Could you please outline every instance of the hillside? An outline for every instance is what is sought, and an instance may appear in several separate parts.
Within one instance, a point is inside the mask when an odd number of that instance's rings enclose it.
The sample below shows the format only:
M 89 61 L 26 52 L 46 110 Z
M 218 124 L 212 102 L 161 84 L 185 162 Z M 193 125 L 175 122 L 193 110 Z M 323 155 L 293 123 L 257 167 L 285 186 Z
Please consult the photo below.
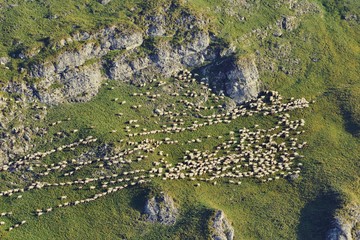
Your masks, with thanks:
M 305 1 L 283 0 L 258 1 L 254 0 L 179 0 L 167 1 L 63 0 L 16 0 L 0 2 L 0 135 L 0 226 L 0 239 L 332 239 L 360 239 L 360 77 L 360 3 L 354 0 L 342 1 L 309 0 Z

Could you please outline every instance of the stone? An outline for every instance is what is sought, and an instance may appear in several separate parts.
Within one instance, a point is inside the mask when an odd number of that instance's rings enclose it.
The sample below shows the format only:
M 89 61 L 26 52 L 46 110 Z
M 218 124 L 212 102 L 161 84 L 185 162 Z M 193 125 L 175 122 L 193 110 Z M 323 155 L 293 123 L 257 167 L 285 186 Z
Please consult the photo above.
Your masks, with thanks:
M 154 223 L 159 223 L 165 225 L 172 225 L 176 222 L 178 214 L 178 210 L 175 206 L 173 199 L 167 194 L 162 192 L 157 196 L 155 196 L 147 200 L 144 209 L 144 213 L 146 217 L 146 221 L 148 221 Z
M 102 78 L 100 69 L 97 64 L 93 64 L 82 68 L 76 68 L 65 71 L 61 74 L 57 74 L 46 79 L 45 79 L 36 86 L 39 92 L 39 99 L 43 102 L 49 104 L 54 105 L 65 102 L 84 102 L 89 100 L 96 95 L 98 91 L 101 86 Z M 53 87 L 55 82 L 58 87 Z
M 326 237 L 326 240 L 359 240 L 360 238 L 360 232 L 358 228 L 358 226 L 360 223 L 360 206 L 356 205 L 351 205 L 345 207 L 339 211 L 339 212 L 334 218 L 332 226 L 329 230 Z
M 340 219 L 336 218 L 333 223 L 333 228 L 330 230 L 329 231 L 326 240 L 351 240 L 353 239 L 351 235 L 351 225 L 348 223 L 347 223 Z
M 223 59 L 219 62 L 212 63 L 202 68 L 198 71 L 204 76 L 210 76 L 205 78 L 206 82 L 208 82 L 210 86 L 215 92 L 219 93 L 224 92 L 227 96 L 231 98 L 237 103 L 241 103 L 255 97 L 259 94 L 260 90 L 260 85 L 259 74 L 255 62 L 255 58 L 252 56 L 248 56 L 246 57 L 242 57 L 238 59 L 234 57 L 230 57 Z
M 108 4 L 111 0 L 99 0 L 100 3 L 104 5 Z
M 10 61 L 8 57 L 0 57 L 0 63 L 1 65 L 5 65 L 6 64 Z
M 288 31 L 292 31 L 298 27 L 298 22 L 296 17 L 294 16 L 283 16 L 281 22 L 281 26 L 284 30 Z
M 210 225 L 211 239 L 214 240 L 233 240 L 234 238 L 234 230 L 230 223 L 226 217 L 223 211 L 219 210 L 216 210 L 214 215 L 210 220 Z
M 300 175 L 296 173 L 294 174 L 292 174 L 288 176 L 288 178 L 290 181 L 294 181 L 299 178 Z
M 179 33 L 187 36 L 180 45 L 169 41 L 158 41 L 152 45 L 152 51 L 145 54 L 140 47 L 144 41 L 144 37 L 142 31 L 126 25 L 112 26 L 101 29 L 94 33 L 82 32 L 76 32 L 69 38 L 60 40 L 56 46 L 57 50 L 73 42 L 82 41 L 81 46 L 74 50 L 64 50 L 54 60 L 32 65 L 29 71 L 29 78 L 43 79 L 41 82 L 31 86 L 34 97 L 39 99 L 43 102 L 54 105 L 66 102 L 81 102 L 90 100 L 97 93 L 101 80 L 100 73 L 104 71 L 105 77 L 119 81 L 129 81 L 135 83 L 144 83 L 160 75 L 165 78 L 170 77 L 173 73 L 185 68 L 195 69 L 201 67 L 206 63 L 221 61 L 230 57 L 236 49 L 226 44 L 210 44 L 218 41 L 217 37 L 207 31 L 205 27 L 210 21 L 183 11 L 177 19 L 171 19 L 171 15 L 164 8 L 164 13 L 156 16 L 146 16 L 144 23 L 148 30 L 144 33 L 148 37 L 163 36 L 170 25 L 175 23 L 185 33 Z M 238 103 L 246 100 L 257 95 L 259 89 L 258 74 L 253 58 L 242 57 L 237 61 L 230 61 L 232 67 L 226 71 L 221 72 L 223 82 L 218 90 L 222 90 Z M 119 56 L 110 59 L 100 60 L 112 50 L 123 50 Z M 98 0 L 105 5 L 109 0 Z M 88 61 L 95 62 L 89 66 Z M 171 4 L 164 6 L 169 9 Z M 210 80 L 214 79 L 208 75 Z

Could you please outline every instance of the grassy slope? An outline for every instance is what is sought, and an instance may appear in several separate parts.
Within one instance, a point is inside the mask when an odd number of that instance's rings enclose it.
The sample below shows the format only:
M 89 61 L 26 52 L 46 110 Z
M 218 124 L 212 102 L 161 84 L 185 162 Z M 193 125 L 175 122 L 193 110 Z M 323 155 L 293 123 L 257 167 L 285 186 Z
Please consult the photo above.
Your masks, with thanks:
M 293 54 L 302 59 L 301 72 L 295 76 L 289 76 L 279 72 L 264 75 L 262 80 L 268 84 L 269 88 L 279 90 L 284 96 L 305 97 L 318 100 L 311 109 L 297 114 L 307 119 L 306 133 L 303 137 L 310 145 L 305 151 L 305 170 L 298 181 L 291 183 L 281 181 L 260 185 L 246 181 L 241 187 L 224 184 L 219 187 L 204 184 L 199 188 L 193 188 L 189 182 L 175 181 L 166 184 L 158 183 L 178 200 L 179 204 L 193 217 L 191 222 L 168 228 L 148 225 L 134 220 L 139 217 L 139 207 L 135 199 L 143 194 L 140 190 L 126 190 L 91 204 L 54 212 L 40 220 L 35 220 L 17 231 L 11 232 L 11 239 L 100 239 L 117 239 L 123 235 L 130 239 L 196 239 L 203 239 L 199 231 L 203 223 L 198 219 L 200 215 L 207 215 L 206 208 L 218 208 L 224 210 L 234 225 L 237 239 L 321 239 L 324 235 L 328 222 L 336 207 L 344 203 L 351 202 L 360 203 L 359 152 L 359 140 L 347 131 L 352 124 L 358 124 L 359 108 L 358 80 L 359 72 L 359 42 L 357 34 L 359 26 L 340 20 L 340 16 L 335 16 L 325 12 L 321 15 L 309 16 L 294 33 L 287 33 L 286 38 L 293 43 Z M 107 105 L 113 95 L 99 94 L 95 103 L 86 104 L 91 114 L 81 118 L 79 113 L 84 114 L 83 105 L 65 106 L 50 113 L 49 118 L 57 119 L 65 113 L 74 116 L 77 123 L 76 127 L 86 126 L 95 121 L 104 121 L 100 113 L 106 107 L 110 111 Z M 277 19 L 270 7 L 263 7 L 269 14 L 262 15 L 265 19 L 255 23 L 249 20 L 249 25 L 236 31 L 231 31 L 236 23 L 224 27 L 223 35 L 241 34 L 256 26 L 265 26 L 269 20 Z M 96 129 L 98 135 L 103 135 L 113 123 L 109 122 Z M 313 51 L 321 55 L 321 60 L 315 63 L 310 60 L 310 55 Z M 344 119 L 344 109 L 350 112 L 351 119 Z M 200 7 L 208 1 L 192 1 Z M 93 112 L 99 111 L 99 116 L 93 119 Z M 230 22 L 225 18 L 222 22 L 226 25 Z M 111 136 L 104 136 L 104 140 L 111 140 Z M 121 89 L 116 94 L 122 95 Z M 141 230 L 146 225 L 145 231 Z M 308 41 L 302 41 L 306 37 Z

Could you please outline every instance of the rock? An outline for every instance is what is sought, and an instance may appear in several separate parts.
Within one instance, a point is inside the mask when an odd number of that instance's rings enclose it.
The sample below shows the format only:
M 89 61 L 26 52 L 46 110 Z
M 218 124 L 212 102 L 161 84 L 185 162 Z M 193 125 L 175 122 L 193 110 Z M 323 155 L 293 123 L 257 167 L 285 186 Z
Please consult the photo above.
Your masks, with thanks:
M 224 58 L 217 62 L 208 65 L 204 67 L 199 69 L 201 75 L 205 76 L 205 79 L 209 84 L 213 91 L 220 93 L 223 92 L 237 103 L 241 103 L 252 98 L 256 97 L 260 91 L 260 87 L 259 74 L 255 63 L 254 56 L 248 57 L 243 57 L 239 59 L 232 57 Z
M 99 0 L 100 3 L 104 5 L 108 4 L 111 0 Z
M 210 225 L 211 239 L 214 240 L 233 240 L 234 238 L 234 230 L 233 228 L 227 219 L 223 211 L 219 210 L 217 210 L 214 215 L 210 220 Z
M 101 85 L 102 79 L 101 72 L 98 64 L 95 63 L 91 65 L 80 68 L 76 68 L 65 71 L 60 74 L 57 74 L 45 79 L 39 83 L 36 87 L 39 92 L 39 97 L 42 102 L 49 104 L 56 104 L 66 102 L 82 102 L 90 100 L 94 96 L 96 95 Z
M 283 34 L 281 29 L 276 29 L 273 33 L 274 36 L 277 37 L 281 37 L 282 35 Z
M 170 77 L 175 72 L 183 68 L 192 68 L 201 66 L 205 61 L 209 60 L 209 52 L 210 38 L 209 33 L 200 31 L 193 34 L 192 39 L 182 46 L 173 45 L 169 42 L 164 41 L 154 46 L 152 53 L 146 56 L 142 56 L 142 53 L 135 49 L 124 54 L 111 61 L 107 65 L 108 67 L 107 72 L 110 79 L 125 81 L 131 80 L 135 80 L 138 82 L 145 82 L 157 75 L 161 75 L 163 77 Z M 214 55 L 219 56 L 219 49 L 215 49 Z M 137 55 L 139 57 L 133 57 Z
M 160 75 L 165 78 L 170 77 L 173 73 L 185 68 L 196 69 L 209 62 L 213 64 L 215 70 L 219 61 L 229 58 L 234 52 L 235 48 L 227 45 L 224 41 L 209 33 L 207 29 L 208 20 L 195 16 L 185 10 L 181 10 L 176 20 L 167 10 L 172 6 L 167 4 L 158 16 L 147 16 L 144 24 L 147 29 L 148 36 L 145 43 L 142 31 L 131 26 L 123 25 L 107 27 L 94 33 L 80 32 L 73 34 L 71 38 L 62 39 L 55 45 L 58 51 L 77 42 L 82 41 L 75 50 L 63 50 L 54 60 L 30 66 L 29 77 L 41 79 L 40 83 L 31 86 L 35 96 L 45 103 L 56 104 L 67 102 L 88 101 L 97 93 L 101 80 L 101 70 L 106 73 L 107 77 L 113 80 L 142 83 Z M 252 58 L 242 58 L 238 61 L 228 61 L 230 68 L 226 66 L 227 70 L 220 72 L 216 78 L 208 76 L 210 81 L 221 81 L 221 83 L 215 83 L 218 91 L 223 91 L 238 103 L 256 96 L 259 91 L 258 71 Z M 166 39 L 156 40 L 152 38 L 164 35 L 169 27 L 175 25 L 178 30 L 172 29 L 184 39 L 180 43 Z M 117 56 L 101 59 L 113 50 L 121 50 Z M 143 46 L 152 51 L 145 51 Z M 89 66 L 89 61 L 94 63 Z
M 118 50 L 123 49 L 130 50 L 141 45 L 143 41 L 142 35 L 139 31 L 124 32 L 121 26 L 114 26 L 103 29 L 92 35 L 86 32 L 74 34 L 72 41 L 62 39 L 58 46 L 64 46 L 67 42 L 92 40 L 93 39 L 98 40 L 100 44 L 96 44 L 92 41 L 84 44 L 79 48 L 74 51 L 65 51 L 58 56 L 54 61 L 31 66 L 30 73 L 30 77 L 43 79 L 42 81 L 34 87 L 39 94 L 38 98 L 42 101 L 49 104 L 57 104 L 65 102 L 86 101 L 90 100 L 92 96 L 96 95 L 102 78 L 100 70 L 102 66 L 99 59 L 112 50 Z M 61 86 L 55 90 L 49 87 L 54 85 Z M 94 64 L 88 65 L 87 62 L 96 60 Z
M 330 231 L 329 231 L 326 239 L 329 240 L 351 240 L 353 239 L 351 235 L 351 224 L 347 223 L 346 223 L 342 220 L 337 218 L 334 220 L 333 227 Z
M 166 22 L 166 20 L 164 15 L 160 15 L 156 16 L 149 16 L 147 20 L 150 22 L 146 34 L 151 37 L 160 36 L 164 36 L 166 32 L 166 26 L 165 28 Z
M 0 63 L 1 65 L 5 65 L 6 64 L 10 61 L 8 57 L 0 57 Z
M 288 176 L 288 178 L 290 181 L 294 181 L 300 177 L 300 175 L 296 173 L 294 174 L 292 174 Z
M 260 91 L 259 74 L 253 57 L 244 57 L 246 58 L 241 58 L 234 64 L 234 68 L 230 71 L 226 73 L 226 75 L 229 81 L 226 84 L 225 89 L 228 96 L 237 102 L 240 103 L 250 99 L 256 97 Z
M 294 16 L 283 16 L 281 22 L 281 27 L 286 30 L 288 31 L 292 31 L 298 27 L 298 22 L 296 17 Z
M 159 223 L 165 225 L 171 225 L 175 224 L 178 214 L 178 209 L 176 208 L 173 200 L 168 194 L 164 193 L 160 193 L 159 195 L 151 198 L 147 200 L 144 209 L 144 213 L 146 216 L 146 220 L 153 223 Z
M 326 240 L 359 240 L 360 238 L 360 232 L 358 228 L 358 226 L 360 223 L 360 206 L 357 206 L 354 205 L 346 207 L 340 211 L 341 215 L 339 213 L 338 215 L 334 217 L 334 221 L 333 222 L 332 227 L 328 232 L 326 238 Z

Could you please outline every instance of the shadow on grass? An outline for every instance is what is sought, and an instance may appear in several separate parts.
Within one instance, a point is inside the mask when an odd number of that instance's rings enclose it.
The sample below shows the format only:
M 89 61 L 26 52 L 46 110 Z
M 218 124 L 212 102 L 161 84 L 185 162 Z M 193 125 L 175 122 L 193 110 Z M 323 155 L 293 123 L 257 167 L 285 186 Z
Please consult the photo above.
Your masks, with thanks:
M 210 217 L 214 214 L 214 210 L 201 206 L 195 206 L 188 209 L 181 213 L 181 215 L 175 225 L 171 227 L 170 232 L 169 230 L 170 235 L 178 237 L 180 239 L 199 240 L 206 239 L 210 236 L 209 225 L 209 221 Z
M 335 192 L 327 192 L 323 193 L 310 202 L 309 201 L 301 211 L 300 223 L 297 230 L 297 235 L 299 240 L 310 240 L 325 239 L 326 233 L 330 228 L 335 211 L 339 208 L 342 202 L 339 194 Z
M 150 189 L 146 188 L 134 188 L 133 192 L 133 196 L 130 203 L 130 206 L 138 211 L 142 214 L 144 211 L 145 205 L 149 195 Z
M 355 119 L 354 114 L 345 107 L 341 107 L 341 111 L 345 124 L 345 130 L 351 134 L 355 137 L 360 137 L 360 126 L 357 120 Z

